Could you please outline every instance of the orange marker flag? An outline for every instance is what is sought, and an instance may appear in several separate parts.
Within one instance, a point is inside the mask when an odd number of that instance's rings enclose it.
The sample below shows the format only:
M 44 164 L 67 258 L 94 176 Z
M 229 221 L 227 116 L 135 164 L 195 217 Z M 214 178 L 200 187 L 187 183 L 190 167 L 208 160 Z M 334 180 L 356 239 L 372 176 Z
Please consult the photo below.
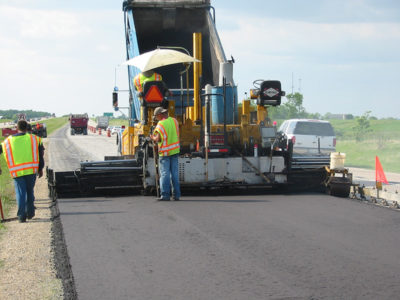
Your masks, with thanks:
M 383 183 L 388 184 L 388 182 L 384 173 L 383 169 L 379 160 L 378 156 L 376 156 L 376 182 L 379 182 Z

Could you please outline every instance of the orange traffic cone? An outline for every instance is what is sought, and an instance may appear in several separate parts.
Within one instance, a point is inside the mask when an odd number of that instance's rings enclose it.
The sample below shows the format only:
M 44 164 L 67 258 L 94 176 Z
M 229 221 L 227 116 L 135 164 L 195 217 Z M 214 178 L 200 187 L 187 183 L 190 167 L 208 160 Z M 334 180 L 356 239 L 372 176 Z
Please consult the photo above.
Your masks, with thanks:
M 382 184 L 383 183 L 388 184 L 388 182 L 385 175 L 381 164 L 379 160 L 378 156 L 376 156 L 376 186 L 381 188 Z

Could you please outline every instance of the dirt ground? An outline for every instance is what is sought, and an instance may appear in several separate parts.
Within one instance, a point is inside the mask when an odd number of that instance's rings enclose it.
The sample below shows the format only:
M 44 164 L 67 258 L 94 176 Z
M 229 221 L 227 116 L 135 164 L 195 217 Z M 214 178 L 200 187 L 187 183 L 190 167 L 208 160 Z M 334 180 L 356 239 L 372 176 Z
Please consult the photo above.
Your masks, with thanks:
M 16 217 L 17 210 L 16 205 L 12 210 L 9 218 L 5 224 L 7 230 L 2 234 L 0 248 L 1 273 L 0 280 L 0 299 L 63 299 L 63 288 L 61 279 L 57 278 L 57 273 L 54 267 L 54 255 L 51 244 L 52 214 L 51 208 L 53 201 L 47 197 L 47 184 L 45 176 L 37 180 L 35 191 L 35 196 L 36 216 L 25 223 L 19 223 Z
M 77 299 L 71 270 L 61 224 L 59 217 L 57 203 L 49 199 L 46 175 L 41 178 L 37 178 L 35 189 L 35 217 L 25 223 L 19 223 L 17 217 L 17 205 L 11 210 L 8 218 L 4 224 L 6 228 L 0 238 L 0 300 L 38 299 Z M 45 162 L 48 162 L 48 151 L 45 151 Z M 45 148 L 49 147 L 45 141 Z

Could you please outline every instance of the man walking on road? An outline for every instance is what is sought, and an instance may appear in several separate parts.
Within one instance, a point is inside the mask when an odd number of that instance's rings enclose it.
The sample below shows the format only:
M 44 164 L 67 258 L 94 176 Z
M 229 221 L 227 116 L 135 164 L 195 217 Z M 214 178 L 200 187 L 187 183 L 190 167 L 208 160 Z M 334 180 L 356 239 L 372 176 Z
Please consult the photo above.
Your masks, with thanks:
M 161 197 L 157 200 L 170 200 L 171 180 L 172 182 L 174 200 L 179 200 L 181 195 L 180 190 L 178 164 L 178 159 L 180 151 L 179 130 L 179 125 L 176 119 L 168 116 L 168 110 L 158 106 L 154 111 L 154 116 L 158 121 L 158 123 L 151 138 L 154 142 L 158 143 L 159 164 L 160 172 L 160 181 Z
M 26 218 L 31 219 L 35 216 L 34 197 L 34 187 L 37 175 L 43 177 L 44 157 L 43 159 L 44 148 L 40 137 L 27 133 L 28 123 L 24 120 L 20 120 L 17 124 L 18 133 L 8 137 L 1 145 L 0 150 L 0 154 L 3 153 L 10 173 L 14 180 L 14 183 L 18 208 L 17 215 L 20 223 L 26 222 Z

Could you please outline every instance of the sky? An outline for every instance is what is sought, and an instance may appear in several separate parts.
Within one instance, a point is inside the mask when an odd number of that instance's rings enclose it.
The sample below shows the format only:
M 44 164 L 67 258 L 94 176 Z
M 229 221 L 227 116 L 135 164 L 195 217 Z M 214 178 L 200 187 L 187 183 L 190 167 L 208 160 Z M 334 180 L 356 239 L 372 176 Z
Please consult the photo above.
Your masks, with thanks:
M 255 79 L 269 79 L 280 80 L 286 93 L 300 92 L 304 95 L 303 104 L 307 112 L 324 114 L 328 112 L 336 114 L 348 113 L 358 116 L 368 111 L 377 118 L 400 117 L 400 96 L 396 94 L 400 80 L 400 0 L 272 0 L 210 0 L 216 12 L 216 26 L 227 58 L 234 57 L 234 79 L 238 86 L 240 100 L 251 87 Z M 115 84 L 122 90 L 128 88 L 126 67 L 119 66 L 126 58 L 122 4 L 123 0 L 0 0 L 0 110 L 13 109 L 44 111 L 60 115 L 86 112 L 90 115 L 101 115 L 112 110 L 112 91 Z M 120 98 L 119 106 L 128 106 L 127 93 Z

